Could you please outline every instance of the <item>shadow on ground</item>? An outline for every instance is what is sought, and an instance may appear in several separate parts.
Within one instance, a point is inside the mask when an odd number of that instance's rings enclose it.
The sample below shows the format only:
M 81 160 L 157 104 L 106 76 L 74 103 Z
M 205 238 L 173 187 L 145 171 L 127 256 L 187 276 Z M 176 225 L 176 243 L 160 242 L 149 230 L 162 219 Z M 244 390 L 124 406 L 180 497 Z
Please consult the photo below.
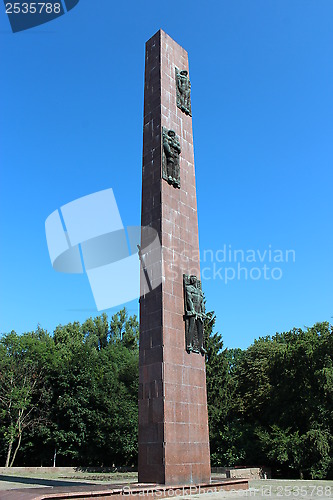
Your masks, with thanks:
M 11 483 L 18 483 L 30 485 L 36 485 L 52 487 L 63 486 L 67 487 L 78 486 L 82 486 L 91 485 L 91 483 L 87 482 L 72 481 L 68 481 L 53 479 L 45 479 L 34 477 L 30 477 L 32 478 L 22 476 L 0 475 L 0 481 Z

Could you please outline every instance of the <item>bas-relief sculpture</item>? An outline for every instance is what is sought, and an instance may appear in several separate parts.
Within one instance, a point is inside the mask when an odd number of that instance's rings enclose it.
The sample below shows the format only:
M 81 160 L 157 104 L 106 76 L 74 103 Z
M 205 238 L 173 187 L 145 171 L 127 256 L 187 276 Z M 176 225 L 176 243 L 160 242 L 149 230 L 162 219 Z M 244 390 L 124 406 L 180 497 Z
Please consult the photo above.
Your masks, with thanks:
M 181 151 L 179 140 L 174 131 L 173 130 L 169 130 L 163 127 L 162 132 L 163 153 L 162 170 L 162 175 L 165 180 L 176 188 L 180 188 L 180 171 L 179 158 Z
M 187 115 L 192 116 L 191 107 L 191 84 L 189 79 L 187 70 L 181 70 L 181 71 L 177 68 L 175 68 L 176 85 L 177 99 L 177 107 L 183 111 Z
M 178 138 L 173 130 L 169 130 L 163 127 L 162 132 L 163 153 L 162 170 L 162 177 L 176 188 L 180 188 L 180 175 L 179 156 L 181 152 L 180 144 Z M 187 115 L 192 116 L 191 109 L 191 84 L 189 79 L 187 70 L 179 70 L 176 66 L 175 70 L 176 82 L 177 107 L 183 111 Z
M 185 320 L 185 330 L 186 348 L 187 352 L 201 353 L 203 356 L 206 352 L 204 345 L 204 319 L 206 318 L 204 301 L 204 297 L 201 286 L 201 281 L 194 275 L 189 275 L 183 274 L 184 290 L 185 312 L 184 318 Z

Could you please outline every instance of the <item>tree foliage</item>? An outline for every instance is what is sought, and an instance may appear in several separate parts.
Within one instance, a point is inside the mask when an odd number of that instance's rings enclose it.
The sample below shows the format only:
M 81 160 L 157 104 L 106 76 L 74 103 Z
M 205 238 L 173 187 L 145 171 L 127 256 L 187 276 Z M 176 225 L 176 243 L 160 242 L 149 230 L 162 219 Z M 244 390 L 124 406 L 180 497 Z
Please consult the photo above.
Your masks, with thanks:
M 0 438 L 2 445 L 2 458 L 4 465 L 14 465 L 14 460 L 21 465 L 52 465 L 56 453 L 58 465 L 123 465 L 134 464 L 137 459 L 137 421 L 138 361 L 138 325 L 136 317 L 129 317 L 124 308 L 113 316 L 109 322 L 106 314 L 86 320 L 82 325 L 77 322 L 57 327 L 52 336 L 38 328 L 35 332 L 19 335 L 13 332 L 0 338 Z
M 295 329 L 270 337 L 260 338 L 244 351 L 237 350 L 223 351 L 221 345 L 215 347 L 215 357 L 226 358 L 229 366 L 228 373 L 220 368 L 220 380 L 216 379 L 217 373 L 215 369 L 213 379 L 207 366 L 208 389 L 212 381 L 216 390 L 223 385 L 226 389 L 227 395 L 223 396 L 220 388 L 220 405 L 214 404 L 214 408 L 210 410 L 211 435 L 214 440 L 212 460 L 216 465 L 267 464 L 282 475 L 318 479 L 333 477 L 333 328 L 327 323 L 319 323 L 305 330 Z M 216 419 L 216 407 L 224 408 L 227 400 L 227 410 L 221 411 L 219 415 L 220 420 Z

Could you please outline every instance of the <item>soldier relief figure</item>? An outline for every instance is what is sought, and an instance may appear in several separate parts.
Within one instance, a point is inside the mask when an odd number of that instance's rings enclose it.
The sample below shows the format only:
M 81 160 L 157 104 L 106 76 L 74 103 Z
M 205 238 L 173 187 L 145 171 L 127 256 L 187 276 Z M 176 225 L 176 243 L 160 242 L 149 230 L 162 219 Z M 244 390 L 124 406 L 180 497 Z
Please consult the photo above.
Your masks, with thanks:
M 178 138 L 173 130 L 168 130 L 163 127 L 162 137 L 163 145 L 163 155 L 162 172 L 163 178 L 175 187 L 180 189 L 180 171 L 179 158 L 181 151 L 180 144 Z
M 183 111 L 186 115 L 192 116 L 191 109 L 191 84 L 189 79 L 187 70 L 178 71 L 179 69 L 175 67 L 176 77 L 177 101 L 177 107 Z
M 204 319 L 206 318 L 204 300 L 204 296 L 201 287 L 201 283 L 195 275 L 187 275 L 183 274 L 184 286 L 185 314 L 184 316 L 185 324 L 186 346 L 187 352 L 201 353 L 203 356 L 206 352 L 204 345 Z

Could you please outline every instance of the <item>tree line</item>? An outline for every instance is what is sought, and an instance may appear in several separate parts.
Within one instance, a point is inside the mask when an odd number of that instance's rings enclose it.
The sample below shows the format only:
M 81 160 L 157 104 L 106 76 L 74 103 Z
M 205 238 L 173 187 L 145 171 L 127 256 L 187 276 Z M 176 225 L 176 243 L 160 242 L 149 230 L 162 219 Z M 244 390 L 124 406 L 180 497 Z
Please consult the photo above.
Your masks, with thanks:
M 38 327 L 35 331 L 18 336 L 14 331 L 0 338 L 0 430 L 1 460 L 5 466 L 19 465 L 52 466 L 55 462 L 57 466 L 98 465 L 127 465 L 136 462 L 137 453 L 138 340 L 139 330 L 136 317 L 128 317 L 127 312 L 123 310 L 113 316 L 109 322 L 106 314 L 86 321 L 82 324 L 77 322 L 57 327 L 52 335 Z
M 109 319 L 106 314 L 88 320 L 81 324 L 76 322 L 58 326 L 52 334 L 39 327 L 34 331 L 19 335 L 13 331 L 0 337 L 0 462 L 7 466 L 128 466 L 137 464 L 138 388 L 138 358 L 139 326 L 136 316 L 129 316 L 127 310 L 123 309 Z M 215 317 L 211 311 L 206 322 L 206 360 L 208 405 L 212 466 L 271 465 L 275 477 L 333 478 L 333 327 L 327 323 L 318 323 L 304 330 L 298 329 L 258 339 L 246 349 L 224 349 L 222 335 L 214 331 Z
M 274 476 L 288 478 L 333 479 L 333 327 L 326 321 L 305 329 L 297 329 L 258 339 L 246 349 L 223 349 L 223 343 L 220 335 L 207 327 L 207 389 L 212 463 L 221 466 L 250 465 L 266 465 L 272 467 Z M 211 314 L 213 325 L 216 318 Z

